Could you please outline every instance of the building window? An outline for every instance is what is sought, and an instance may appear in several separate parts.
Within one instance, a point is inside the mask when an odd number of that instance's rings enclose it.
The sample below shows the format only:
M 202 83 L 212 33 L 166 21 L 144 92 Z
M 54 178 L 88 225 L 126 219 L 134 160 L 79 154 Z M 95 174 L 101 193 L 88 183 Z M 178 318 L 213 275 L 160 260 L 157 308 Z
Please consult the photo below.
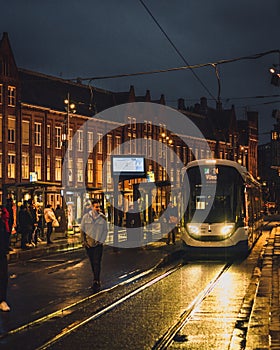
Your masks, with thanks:
M 107 135 L 107 154 L 110 155 L 111 155 L 112 151 L 112 135 Z
M 0 178 L 2 178 L 2 153 L 0 153 Z
M 13 106 L 13 108 L 16 104 L 16 87 L 12 86 L 8 86 L 8 104 L 9 106 Z
M 15 127 L 16 123 L 15 118 L 11 117 L 8 117 L 8 142 L 13 143 L 15 143 L 16 136 L 16 132 Z
M 152 150 L 153 152 L 152 147 L 152 138 L 150 135 L 148 138 L 148 151 L 147 153 L 148 157 L 152 157 Z
M 179 169 L 177 169 L 176 174 L 176 184 L 179 188 L 180 184 L 181 174 L 181 170 Z
M 112 183 L 111 170 L 111 159 L 108 158 L 107 161 L 107 169 L 106 180 L 107 184 L 111 184 Z
M 0 116 L 0 142 L 2 142 L 2 129 L 3 131 L 2 127 L 3 119 L 1 114 Z
M 83 182 L 83 160 L 82 158 L 78 158 L 77 161 L 77 181 L 79 182 Z
M 131 117 L 127 117 L 128 129 L 131 130 L 132 129 L 131 125 L 132 121 L 131 122 Z
M 150 121 L 148 121 L 148 133 L 152 133 L 152 122 Z
M 272 131 L 272 140 L 277 140 L 278 138 L 278 132 L 274 131 Z
M 173 182 L 174 182 L 174 170 L 172 167 L 170 170 L 170 181 Z
M 42 166 L 41 162 L 42 164 L 42 159 L 40 154 L 35 154 L 35 160 L 34 158 L 35 164 L 35 171 L 37 174 L 38 181 L 39 179 L 40 181 L 42 177 L 41 174 L 42 176 L 41 170 Z
M 46 139 L 47 144 L 47 148 L 50 148 L 51 146 L 51 126 L 49 125 L 47 125 L 47 141 Z
M 3 84 L 0 84 L 0 104 L 3 104 Z
M 62 159 L 60 157 L 56 157 L 55 160 L 55 180 L 57 181 L 61 181 L 62 177 Z
M 68 181 L 71 182 L 73 181 L 73 160 L 74 159 L 70 158 L 68 160 Z
M 57 149 L 61 149 L 61 127 L 55 127 L 55 148 Z
M 46 169 L 46 177 L 47 181 L 50 181 L 51 179 L 51 160 L 49 155 L 47 156 Z
M 83 131 L 81 130 L 79 130 L 77 131 L 78 135 L 78 151 L 83 151 Z
M 97 163 L 97 182 L 98 184 L 102 184 L 102 160 L 98 160 Z
M 29 155 L 28 153 L 24 153 L 21 158 L 22 160 L 22 179 L 28 179 L 29 177 Z
M 15 178 L 15 154 L 8 154 L 8 178 Z
M 35 123 L 35 146 L 41 146 L 41 123 Z
M 114 148 L 115 154 L 120 154 L 121 152 L 121 138 L 120 136 L 116 136 L 115 141 L 115 150 Z
M 137 134 L 133 133 L 132 140 L 132 154 L 136 154 L 137 147 L 136 146 L 136 135 Z
M 30 145 L 29 144 L 29 121 L 23 120 L 22 123 L 22 144 Z
M 144 154 L 147 154 L 148 152 L 148 143 L 147 136 L 144 136 L 144 140 L 143 149 Z
M 100 154 L 102 154 L 103 146 L 102 134 L 100 133 L 97 134 L 98 138 L 98 145 L 97 152 Z
M 93 132 L 88 132 L 88 152 L 91 153 L 93 152 Z
M 88 183 L 93 183 L 93 161 L 94 160 L 90 159 L 88 161 L 87 169 L 87 173 Z
M 181 153 L 180 150 L 181 152 L 180 146 L 176 146 L 176 151 L 177 159 L 177 163 L 179 163 L 181 159 L 180 154 Z
M 9 74 L 9 67 L 8 63 L 6 59 L 0 59 L 0 74 L 6 76 L 10 75 Z
M 132 128 L 135 132 L 136 128 L 136 118 L 132 117 L 134 118 L 131 118 L 132 122 Z

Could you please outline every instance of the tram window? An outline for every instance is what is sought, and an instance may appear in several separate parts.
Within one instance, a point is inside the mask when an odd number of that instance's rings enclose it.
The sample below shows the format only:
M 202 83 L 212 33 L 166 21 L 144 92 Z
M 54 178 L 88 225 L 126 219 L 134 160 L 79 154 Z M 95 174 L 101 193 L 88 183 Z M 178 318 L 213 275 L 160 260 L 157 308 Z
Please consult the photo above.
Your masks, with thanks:
M 206 206 L 206 200 L 205 196 L 197 196 L 196 199 L 196 209 L 201 210 L 205 210 Z

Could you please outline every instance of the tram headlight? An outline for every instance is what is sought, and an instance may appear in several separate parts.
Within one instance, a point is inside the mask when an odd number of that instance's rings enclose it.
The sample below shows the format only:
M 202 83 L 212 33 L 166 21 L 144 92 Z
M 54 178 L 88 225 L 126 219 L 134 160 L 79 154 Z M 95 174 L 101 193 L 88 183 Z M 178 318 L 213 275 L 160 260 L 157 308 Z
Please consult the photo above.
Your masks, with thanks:
M 224 236 L 228 236 L 233 232 L 234 228 L 234 224 L 228 224 L 224 225 L 221 229 L 221 234 Z
M 198 236 L 200 231 L 199 228 L 199 226 L 197 225 L 191 224 L 187 224 L 187 230 L 190 235 Z

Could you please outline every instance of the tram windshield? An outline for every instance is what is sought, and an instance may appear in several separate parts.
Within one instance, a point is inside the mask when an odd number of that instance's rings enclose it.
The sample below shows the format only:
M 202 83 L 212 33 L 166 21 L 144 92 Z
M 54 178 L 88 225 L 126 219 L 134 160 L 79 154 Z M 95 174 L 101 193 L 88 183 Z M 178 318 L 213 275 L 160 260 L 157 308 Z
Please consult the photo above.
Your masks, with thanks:
M 212 166 L 202 165 L 204 166 L 188 168 L 187 173 L 190 187 L 189 200 L 185 216 L 186 222 L 204 222 L 211 223 L 232 222 L 236 222 L 237 218 L 242 216 L 244 213 L 244 208 L 242 192 L 244 191 L 244 183 L 242 177 L 235 168 L 222 165 L 210 165 Z M 206 191 L 202 189 L 202 184 L 206 187 Z M 201 179 L 202 175 L 204 177 L 203 182 Z

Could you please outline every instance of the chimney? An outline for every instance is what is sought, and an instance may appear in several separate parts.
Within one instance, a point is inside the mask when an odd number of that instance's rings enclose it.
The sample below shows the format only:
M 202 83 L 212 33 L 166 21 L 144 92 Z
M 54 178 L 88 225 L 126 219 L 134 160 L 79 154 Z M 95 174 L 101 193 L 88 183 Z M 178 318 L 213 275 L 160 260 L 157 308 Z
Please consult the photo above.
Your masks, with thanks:
M 178 101 L 178 110 L 186 110 L 185 103 L 183 98 L 179 98 Z
M 146 90 L 145 100 L 146 102 L 150 102 L 151 101 L 150 90 Z

